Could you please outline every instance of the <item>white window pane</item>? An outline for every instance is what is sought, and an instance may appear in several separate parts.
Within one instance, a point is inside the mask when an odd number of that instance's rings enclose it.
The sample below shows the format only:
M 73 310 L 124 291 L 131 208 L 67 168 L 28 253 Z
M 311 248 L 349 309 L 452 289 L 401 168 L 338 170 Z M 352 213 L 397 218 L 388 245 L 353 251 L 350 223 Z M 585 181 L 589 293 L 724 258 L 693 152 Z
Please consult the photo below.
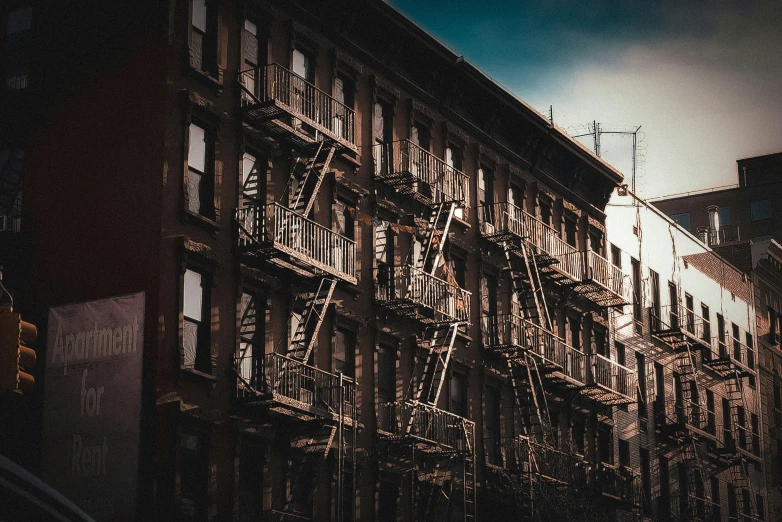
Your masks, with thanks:
M 205 131 L 200 127 L 194 124 L 191 124 L 189 130 L 189 146 L 188 163 L 189 167 L 199 171 L 200 172 L 205 172 L 206 154 Z
M 187 177 L 188 210 L 199 215 L 200 211 L 200 199 L 202 175 L 195 171 L 189 169 Z
M 194 27 L 205 33 L 206 31 L 206 0 L 192 0 L 192 23 Z
M 293 50 L 293 65 L 292 69 L 294 73 L 300 76 L 305 79 L 308 79 L 309 65 L 307 57 L 303 53 L 298 50 Z
M 445 151 L 445 162 L 447 166 L 452 167 L 453 167 L 453 156 L 452 149 L 450 148 L 446 148 Z
M 242 185 L 246 182 L 255 165 L 256 161 L 255 157 L 249 154 L 245 153 L 243 157 L 242 170 Z
M 32 15 L 32 8 L 30 7 L 25 8 L 9 12 L 8 17 L 6 34 L 9 35 L 17 33 L 31 29 Z
M 333 95 L 334 99 L 343 104 L 345 99 L 344 92 L 344 81 L 340 78 L 334 78 L 334 91 Z
M 480 190 L 485 191 L 486 186 L 485 185 L 485 179 L 484 172 L 482 168 L 478 168 L 478 186 Z
M 257 28 L 256 24 L 248 20 L 245 20 L 244 25 L 244 29 L 253 35 L 257 35 Z
M 203 295 L 202 282 L 202 276 L 200 273 L 187 269 L 184 278 L 184 304 L 183 311 L 185 316 L 200 322 L 202 319 Z

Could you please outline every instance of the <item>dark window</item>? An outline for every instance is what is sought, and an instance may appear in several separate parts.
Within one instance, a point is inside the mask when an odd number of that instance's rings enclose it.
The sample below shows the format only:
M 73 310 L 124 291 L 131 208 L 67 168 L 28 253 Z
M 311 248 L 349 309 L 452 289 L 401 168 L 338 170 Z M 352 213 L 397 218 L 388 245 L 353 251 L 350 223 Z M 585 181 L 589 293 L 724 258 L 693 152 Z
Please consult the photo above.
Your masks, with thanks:
M 759 417 L 755 413 L 751 413 L 751 420 L 752 442 L 752 450 L 755 455 L 760 456 L 760 447 L 759 424 Z
M 465 375 L 457 372 L 451 372 L 451 376 L 449 386 L 450 393 L 449 398 L 449 411 L 462 417 L 467 417 L 467 384 Z
M 195 68 L 213 76 L 217 76 L 217 0 L 192 0 L 191 25 L 191 65 Z
M 254 97 L 260 99 L 261 95 L 260 91 L 263 87 L 263 70 L 261 67 L 264 63 L 266 59 L 265 47 L 262 52 L 260 51 L 258 26 L 250 20 L 245 20 L 242 32 L 242 70 L 241 77 L 242 87 L 247 91 L 242 93 L 243 100 L 252 103 Z
M 726 326 L 724 318 L 721 314 L 716 314 L 717 320 L 718 347 L 719 357 L 723 359 L 728 357 L 726 342 Z
M 569 324 L 571 343 L 571 346 L 577 350 L 581 351 L 582 347 L 581 340 L 581 322 L 577 319 L 571 317 L 567 319 Z
M 626 348 L 624 344 L 620 342 L 615 342 L 615 347 L 616 357 L 617 363 L 623 366 L 626 366 Z
M 731 210 L 729 206 L 719 207 L 718 209 L 719 221 L 720 227 L 724 227 L 731 224 Z
M 695 324 L 694 301 L 692 295 L 685 293 L 685 303 L 686 311 L 685 309 L 686 328 L 688 332 L 692 334 L 696 334 L 695 329 Z
M 431 132 L 428 126 L 418 121 L 415 121 L 411 130 L 411 141 L 422 149 L 427 152 L 431 152 Z
M 499 387 L 488 386 L 486 389 L 485 401 L 486 433 L 487 434 L 486 445 L 487 458 L 489 463 L 495 465 L 501 465 L 501 420 L 500 411 L 501 399 Z
M 246 440 L 242 440 L 239 456 L 238 497 L 239 505 L 239 509 L 241 513 L 249 513 L 260 512 L 263 510 L 264 474 L 263 472 L 265 463 L 263 447 L 250 443 Z
M 578 453 L 582 455 L 585 453 L 585 429 L 584 420 L 582 416 L 578 415 L 573 417 L 572 432 L 572 439 Z
M 210 300 L 209 291 L 210 287 L 208 275 L 198 271 L 187 269 L 184 274 L 183 303 L 183 354 L 182 367 L 192 369 L 211 374 L 210 331 Z
M 639 419 L 644 425 L 647 421 L 648 415 L 646 371 L 645 355 L 639 352 L 635 352 L 635 360 L 638 379 L 638 395 L 637 399 L 638 405 L 638 413 Z
M 595 353 L 607 357 L 611 355 L 607 353 L 606 332 L 599 328 L 595 328 L 593 331 L 593 336 L 595 348 Z
M 355 332 L 346 328 L 338 327 L 336 333 L 334 350 L 333 354 L 334 360 L 334 370 L 352 378 L 355 376 Z
M 380 485 L 378 499 L 378 507 L 377 520 L 380 522 L 397 522 L 397 500 L 399 496 L 399 489 L 395 480 L 386 478 L 380 480 Z
M 661 292 L 659 274 L 652 270 L 649 270 L 650 274 L 651 296 L 651 302 L 653 317 L 654 317 L 652 329 L 659 329 L 660 325 L 659 322 L 661 318 Z
M 454 277 L 456 283 L 459 287 L 464 288 L 466 287 L 466 263 L 464 259 L 460 257 L 455 255 L 451 255 L 449 262 L 449 266 Z
M 765 505 L 764 498 L 762 494 L 756 494 L 756 498 L 757 516 L 759 520 L 765 520 Z
M 751 220 L 754 221 L 762 220 L 771 218 L 772 216 L 771 200 L 765 200 L 757 201 L 751 203 Z
M 601 254 L 602 250 L 602 236 L 598 234 L 594 233 L 590 233 L 589 236 L 590 246 L 589 244 L 591 250 L 596 253 Z
M 209 452 L 209 441 L 206 434 L 198 432 L 184 432 L 181 436 L 180 450 L 181 512 L 183 519 L 187 521 L 206 520 L 208 515 L 210 473 Z
M 9 89 L 20 90 L 28 86 L 32 20 L 32 7 L 26 7 L 8 12 L 7 25 L 5 36 L 6 40 L 5 44 L 5 84 Z
M 691 231 L 691 225 L 690 212 L 687 213 L 675 214 L 670 217 L 676 222 L 676 223 L 687 231 Z
M 598 424 L 598 442 L 597 440 L 598 447 L 598 457 L 601 463 L 613 464 L 614 460 L 613 449 L 613 440 L 612 429 L 610 426 L 603 424 Z
M 577 247 L 577 241 L 576 232 L 577 226 L 575 221 L 566 217 L 564 221 L 565 225 L 565 239 L 567 243 L 571 246 L 575 248 Z
M 630 447 L 629 442 L 625 440 L 619 439 L 618 443 L 619 457 L 619 465 L 621 466 L 630 467 Z
M 490 275 L 483 275 L 480 282 L 481 286 L 481 313 L 485 316 L 497 316 L 497 279 Z
M 378 398 L 379 402 L 392 402 L 396 400 L 396 349 L 388 345 L 381 344 L 379 348 L 378 359 Z
M 633 318 L 637 325 L 641 324 L 643 320 L 642 313 L 643 302 L 642 295 L 641 270 L 640 261 L 633 258 L 631 260 L 632 279 L 633 289 Z
M 617 247 L 615 245 L 611 245 L 611 260 L 612 264 L 619 268 L 623 267 L 622 266 L 622 259 L 621 250 Z
M 677 329 L 680 325 L 680 319 L 678 291 L 678 286 L 674 283 L 669 281 L 668 288 L 669 286 L 669 306 L 670 304 L 669 316 L 670 326 Z
M 715 404 L 715 399 L 713 391 L 709 389 L 706 389 L 707 422 L 706 431 L 712 434 L 716 434 L 716 427 Z
M 546 203 L 541 202 L 539 207 L 540 211 L 540 219 L 545 225 L 551 226 L 551 207 Z
M 214 198 L 214 134 L 201 125 L 192 122 L 189 127 L 188 170 L 186 177 L 187 191 L 187 209 L 191 212 L 211 219 L 215 217 Z
M 742 362 L 742 347 L 740 337 L 740 331 L 739 326 L 732 322 L 732 335 L 733 353 L 733 357 L 737 362 Z
M 725 398 L 722 398 L 722 414 L 723 436 L 723 440 L 725 441 L 725 445 L 730 448 L 733 444 L 735 442 L 733 437 L 732 430 L 731 409 L 729 401 Z

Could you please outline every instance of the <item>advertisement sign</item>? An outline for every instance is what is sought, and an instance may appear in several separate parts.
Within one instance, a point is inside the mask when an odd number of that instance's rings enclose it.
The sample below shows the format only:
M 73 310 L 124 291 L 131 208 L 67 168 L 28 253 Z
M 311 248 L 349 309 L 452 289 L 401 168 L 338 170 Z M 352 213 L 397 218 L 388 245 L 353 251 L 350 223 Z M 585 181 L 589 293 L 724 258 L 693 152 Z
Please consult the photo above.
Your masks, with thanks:
M 139 430 L 141 408 L 144 317 L 145 294 L 129 295 L 52 308 L 49 314 L 45 373 L 44 425 L 42 455 L 43 479 L 99 521 L 134 520 L 137 485 Z

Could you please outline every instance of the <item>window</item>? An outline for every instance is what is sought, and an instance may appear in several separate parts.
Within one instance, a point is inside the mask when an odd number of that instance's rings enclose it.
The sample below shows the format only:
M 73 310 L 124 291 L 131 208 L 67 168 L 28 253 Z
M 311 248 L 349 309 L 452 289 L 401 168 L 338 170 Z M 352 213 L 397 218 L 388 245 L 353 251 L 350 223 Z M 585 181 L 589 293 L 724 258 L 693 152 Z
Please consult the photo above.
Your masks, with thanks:
M 762 494 L 756 494 L 757 519 L 761 520 L 765 520 L 765 507 L 764 498 Z
M 449 410 L 450 412 L 462 417 L 467 417 L 467 384 L 465 375 L 452 370 L 449 385 Z
M 456 255 L 451 254 L 449 261 L 449 268 L 454 277 L 456 284 L 461 288 L 466 288 L 466 263 L 464 259 Z
M 722 417 L 723 435 L 723 439 L 725 442 L 725 446 L 729 448 L 733 445 L 734 441 L 732 431 L 731 409 L 729 401 L 725 398 L 722 398 Z
M 22 206 L 23 186 L 22 182 L 25 154 L 23 149 L 1 149 L 0 154 L 0 172 L 2 172 L 3 189 L 0 192 L 0 220 L 5 216 L 11 218 L 11 222 L 4 224 L 0 221 L 0 231 L 7 229 L 17 232 L 20 231 Z
M 463 152 L 459 147 L 449 144 L 445 149 L 444 153 L 445 157 L 445 162 L 448 167 L 463 172 Z M 465 206 L 459 206 L 454 213 L 454 217 L 463 220 L 465 219 Z M 467 194 L 462 194 L 466 199 Z M 457 190 L 455 186 L 453 190 Z M 468 201 L 464 201 L 465 205 Z M 456 193 L 458 195 L 460 191 Z
M 217 76 L 217 0 L 192 0 L 191 8 L 191 55 L 190 62 L 192 67 L 212 76 Z
M 486 387 L 485 402 L 486 444 L 487 459 L 490 464 L 497 465 L 502 465 L 501 444 L 501 418 L 500 411 L 501 397 L 499 388 L 492 386 Z
M 617 363 L 623 366 L 626 366 L 626 346 L 622 343 L 617 341 L 614 346 L 616 354 L 616 359 Z
M 771 200 L 767 199 L 767 200 L 756 201 L 751 203 L 751 221 L 757 221 L 772 218 Z
M 610 249 L 611 251 L 611 261 L 614 266 L 621 268 L 622 266 L 621 257 L 622 259 L 621 253 L 621 249 L 614 245 L 611 245 Z
M 478 168 L 478 204 L 483 214 L 482 217 L 485 220 L 493 223 L 492 215 L 494 210 L 493 206 L 495 202 L 494 193 L 494 174 L 493 170 L 485 166 Z
M 720 358 L 727 358 L 726 335 L 726 326 L 724 318 L 720 313 L 716 314 L 717 319 L 718 341 L 718 349 Z
M 214 198 L 214 137 L 203 127 L 193 123 L 189 128 L 188 169 L 186 180 L 187 186 L 186 197 L 187 211 L 212 219 L 215 217 Z
M 653 315 L 653 324 L 652 329 L 659 329 L 660 325 L 659 322 L 661 318 L 661 292 L 659 274 L 653 270 L 649 270 L 651 290 L 651 304 Z
M 589 249 L 598 254 L 601 254 L 602 250 L 602 235 L 598 233 L 590 232 L 589 235 Z
M 350 141 L 353 140 L 351 123 L 348 119 L 350 110 L 354 109 L 355 93 L 355 81 L 351 78 L 342 74 L 338 74 L 333 81 L 333 97 L 338 103 L 335 109 L 333 129 L 337 135 Z
M 264 354 L 264 331 L 265 323 L 264 308 L 262 300 L 246 290 L 241 296 L 239 310 L 239 350 L 237 364 L 238 370 L 243 381 L 257 389 L 258 371 L 259 365 Z
M 626 440 L 619 439 L 618 443 L 619 455 L 619 466 L 630 467 L 630 446 L 628 441 Z
M 373 151 L 375 170 L 376 175 L 387 172 L 390 149 L 384 148 L 382 144 L 389 144 L 388 147 L 393 141 L 393 108 L 391 104 L 380 100 L 373 105 L 373 144 L 374 142 Z
M 659 464 L 660 500 L 663 514 L 670 512 L 670 476 L 669 459 L 661 455 L 658 460 Z
M 397 482 L 392 478 L 390 474 L 384 474 L 380 481 L 378 497 L 378 513 L 376 514 L 378 522 L 395 522 L 398 520 L 397 513 L 397 503 L 399 496 L 399 488 Z
M 355 375 L 355 332 L 343 327 L 337 327 L 333 352 L 334 364 L 334 371 L 343 374 L 348 377 L 353 378 Z
M 608 464 L 613 464 L 614 460 L 613 449 L 613 440 L 612 427 L 602 423 L 598 425 L 597 436 L 598 436 L 597 445 L 597 449 L 599 461 Z
M 643 494 L 643 498 L 649 500 L 651 499 L 651 471 L 649 451 L 645 448 L 640 448 L 639 450 L 641 473 L 641 483 Z
M 575 318 L 571 317 L 568 318 L 570 339 L 570 345 L 577 350 L 581 351 L 582 347 L 581 340 L 581 322 Z
M 520 186 L 513 183 L 509 184 L 508 197 L 508 203 L 512 206 L 509 212 L 514 212 L 516 208 L 524 210 L 524 189 Z
M 611 356 L 607 351 L 606 335 L 605 331 L 600 328 L 594 328 L 593 333 L 593 337 L 594 349 L 595 353 L 604 356 Z
M 577 228 L 576 221 L 572 219 L 566 217 L 564 221 L 565 229 L 565 239 L 567 243 L 571 246 L 575 248 L 577 247 L 577 240 L 576 236 L 577 232 Z
M 540 220 L 545 224 L 551 227 L 551 219 L 552 217 L 550 204 L 541 200 L 539 208 L 540 214 Z
M 729 226 L 731 223 L 731 211 L 729 205 L 724 207 L 719 207 L 718 209 L 719 223 L 721 227 Z
M 670 306 L 669 315 L 670 325 L 674 328 L 678 328 L 681 324 L 679 320 L 679 298 L 678 289 L 677 285 L 673 282 L 669 281 L 668 288 L 669 286 L 669 302 Z
M 670 217 L 681 227 L 688 231 L 691 231 L 691 223 L 690 214 L 688 211 L 687 213 L 675 214 Z
M 732 357 L 738 362 L 742 362 L 742 346 L 740 340 L 740 333 L 739 326 L 734 323 L 731 323 L 732 329 L 732 335 L 733 353 Z
M 635 352 L 635 359 L 638 383 L 638 395 L 637 399 L 638 405 L 638 413 L 639 419 L 643 427 L 646 423 L 648 418 L 647 393 L 647 385 L 645 355 L 639 352 Z
M 751 419 L 752 441 L 752 450 L 755 455 L 760 456 L 760 447 L 759 424 L 759 418 L 757 414 L 751 412 Z
M 715 401 L 714 392 L 707 388 L 706 391 L 706 397 L 707 419 L 706 432 L 711 434 L 716 435 L 716 426 L 715 405 Z
M 32 7 L 24 8 L 10 11 L 7 18 L 5 54 L 6 58 L 5 65 L 6 86 L 11 89 L 18 90 L 26 88 L 28 84 L 32 20 Z
M 497 316 L 497 281 L 493 276 L 487 275 L 483 275 L 480 282 L 481 288 L 481 314 L 485 316 Z
M 397 396 L 396 389 L 397 385 L 396 380 L 396 360 L 397 348 L 389 344 L 381 343 L 379 346 L 377 363 L 378 367 L 377 380 L 377 391 L 378 403 L 382 404 L 395 402 Z M 386 407 L 379 406 L 377 410 L 378 424 L 378 428 L 385 431 L 392 432 L 392 421 L 393 410 Z
M 210 328 L 210 317 L 208 276 L 195 270 L 187 269 L 184 275 L 183 302 L 183 315 L 184 319 L 183 334 L 183 347 L 184 351 L 182 363 L 182 367 L 206 373 L 211 373 L 211 358 L 209 342 Z
M 578 454 L 584 455 L 585 451 L 585 424 L 583 416 L 574 414 L 572 428 L 572 440 Z
M 642 307 L 642 295 L 641 270 L 640 261 L 631 257 L 631 267 L 632 275 L 633 293 L 632 297 L 633 301 L 633 318 L 637 325 L 641 325 L 643 320 Z
M 266 60 L 266 48 L 259 45 L 262 40 L 259 36 L 258 26 L 250 20 L 245 20 L 242 32 L 242 41 L 241 45 L 242 49 L 241 81 L 246 92 L 242 92 L 242 97 L 243 101 L 253 102 L 252 97 L 260 99 L 262 94 L 261 90 L 264 88 L 263 81 L 263 66 Z
M 689 333 L 695 335 L 695 322 L 694 303 L 694 299 L 692 295 L 685 293 L 685 300 L 686 328 Z
M 181 515 L 183 515 L 182 519 L 187 521 L 206 520 L 208 516 L 210 472 L 209 451 L 209 442 L 208 437 L 205 433 L 197 432 L 185 432 L 181 434 L 180 443 Z
M 702 335 L 702 339 L 706 341 L 711 346 L 711 333 L 710 312 L 709 307 L 701 302 L 701 315 L 703 322 Z M 704 358 L 709 358 L 711 354 L 711 350 L 709 348 L 704 354 Z

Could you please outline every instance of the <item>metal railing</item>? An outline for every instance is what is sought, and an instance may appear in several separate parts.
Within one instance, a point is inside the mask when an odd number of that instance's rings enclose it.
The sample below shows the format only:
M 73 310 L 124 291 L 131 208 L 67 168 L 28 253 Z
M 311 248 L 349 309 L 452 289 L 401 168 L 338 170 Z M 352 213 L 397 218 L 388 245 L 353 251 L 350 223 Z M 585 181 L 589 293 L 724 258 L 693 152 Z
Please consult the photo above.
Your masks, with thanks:
M 702 521 L 722 520 L 720 504 L 714 502 L 709 499 L 697 497 L 688 493 L 684 498 L 680 495 L 671 496 L 668 500 L 670 514 L 681 518 L 681 520 L 704 520 Z
M 640 499 L 640 494 L 638 482 L 638 477 L 631 471 L 623 467 L 612 467 L 601 463 L 593 469 L 593 484 L 602 494 L 617 498 L 629 503 L 634 504 Z
M 658 424 L 682 424 L 702 431 L 708 434 L 721 443 L 723 443 L 722 430 L 717 430 L 716 421 L 716 412 L 707 408 L 704 404 L 689 400 L 680 400 L 670 399 L 663 403 L 660 401 L 655 401 L 655 412 Z
M 327 228 L 278 203 L 273 203 L 265 206 L 265 214 L 262 206 L 253 204 L 236 210 L 236 220 L 251 239 L 240 235 L 239 246 L 244 248 L 253 246 L 253 241 L 266 242 L 273 242 L 275 248 L 303 261 L 314 265 L 318 268 L 352 282 L 356 281 L 356 242 Z
M 557 336 L 552 332 L 523 318 L 518 318 L 521 322 L 519 345 L 527 349 L 545 364 L 552 364 L 566 376 L 581 384 L 586 384 L 586 355 L 565 343 L 563 339 Z
M 455 285 L 449 283 L 411 265 L 394 266 L 383 265 L 378 267 L 376 274 L 375 297 L 377 301 L 391 303 L 408 302 L 433 311 L 437 314 L 455 321 L 468 321 L 470 317 L 470 301 L 471 293 Z
M 621 270 L 606 259 L 593 251 L 590 250 L 586 252 L 586 264 L 587 270 L 584 278 L 597 283 L 616 295 L 623 297 L 623 274 Z
M 681 304 L 673 306 L 669 305 L 660 307 L 659 317 L 653 308 L 650 308 L 650 313 L 653 331 L 677 330 L 688 334 L 692 337 L 706 342 L 704 333 L 707 323 L 710 330 L 710 322 L 706 321 L 698 314 L 693 310 L 687 308 Z
M 559 450 L 548 445 L 535 442 L 523 436 L 519 436 L 516 445 L 516 461 L 520 463 L 528 463 L 531 472 L 543 478 L 565 484 L 575 488 L 587 486 L 590 465 L 577 455 Z
M 332 374 L 281 354 L 268 353 L 254 359 L 250 356 L 235 358 L 235 368 L 241 379 L 241 384 L 252 383 L 255 390 L 263 394 L 271 394 L 335 415 L 339 414 L 340 399 L 343 406 L 343 415 L 350 419 L 357 419 L 354 407 L 356 396 L 355 380 L 343 376 L 341 388 L 339 375 Z M 246 394 L 246 389 L 239 393 Z
M 376 403 L 376 411 L 379 430 L 400 438 L 406 438 L 411 437 L 449 450 L 469 452 L 474 451 L 475 423 L 460 416 L 431 406 L 404 401 Z
M 376 164 L 376 177 L 381 180 L 387 180 L 397 183 L 407 179 L 408 188 L 435 202 L 459 202 L 463 205 L 468 205 L 469 199 L 469 178 L 462 172 L 449 165 L 429 152 L 408 140 L 401 140 L 388 143 L 374 144 L 374 153 Z
M 599 385 L 607 389 L 622 395 L 633 401 L 637 398 L 637 372 L 628 368 L 610 359 L 595 353 L 592 357 L 592 383 Z
M 483 345 L 486 349 L 502 349 L 508 347 L 521 347 L 520 342 L 523 336 L 524 320 L 521 316 L 514 314 L 496 314 L 498 315 L 484 316 L 481 317 L 481 329 Z
M 239 79 L 245 103 L 260 103 L 272 101 L 285 107 L 292 116 L 308 124 L 319 128 L 335 137 L 355 145 L 355 111 L 325 92 L 317 88 L 313 84 L 297 74 L 276 63 L 272 63 L 264 67 L 245 70 L 239 73 Z M 257 80 L 263 77 L 263 92 L 258 92 Z

